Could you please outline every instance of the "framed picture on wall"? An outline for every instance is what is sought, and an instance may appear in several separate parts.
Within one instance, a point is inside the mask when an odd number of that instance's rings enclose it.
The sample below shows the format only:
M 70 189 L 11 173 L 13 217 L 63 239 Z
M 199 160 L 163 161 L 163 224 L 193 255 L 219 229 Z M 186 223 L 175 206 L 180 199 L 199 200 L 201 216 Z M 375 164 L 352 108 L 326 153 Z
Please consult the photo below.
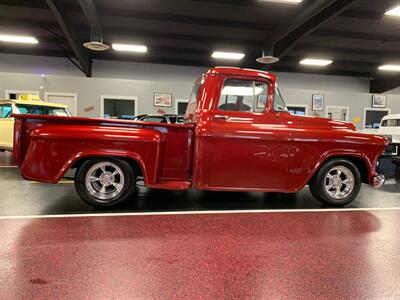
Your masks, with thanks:
M 386 108 L 386 102 L 387 96 L 385 95 L 379 94 L 375 94 L 373 95 L 372 96 L 372 107 L 377 108 Z
M 161 93 L 155 92 L 154 94 L 154 98 L 153 105 L 156 107 L 171 107 L 172 105 L 172 94 L 170 93 Z
M 318 94 L 313 94 L 312 97 L 312 110 L 315 111 L 323 111 L 324 109 L 324 95 Z

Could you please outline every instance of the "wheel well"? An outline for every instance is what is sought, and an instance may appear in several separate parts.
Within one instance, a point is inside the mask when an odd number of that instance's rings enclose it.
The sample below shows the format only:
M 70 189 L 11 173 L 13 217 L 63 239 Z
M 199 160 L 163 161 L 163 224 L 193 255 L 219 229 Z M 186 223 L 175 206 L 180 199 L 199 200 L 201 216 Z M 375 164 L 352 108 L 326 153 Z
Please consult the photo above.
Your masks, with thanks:
M 120 159 L 125 161 L 129 163 L 133 170 L 135 175 L 138 177 L 138 176 L 143 177 L 143 171 L 141 167 L 137 161 L 129 157 L 125 157 L 111 156 L 114 158 Z M 92 156 L 90 157 L 85 157 L 81 158 L 73 164 L 70 168 L 71 169 L 77 169 L 86 161 L 90 159 L 95 159 L 104 158 L 108 158 L 105 156 L 106 157 L 100 156 Z
M 328 162 L 334 159 L 344 159 L 348 160 L 354 164 L 356 166 L 360 173 L 362 182 L 364 183 L 368 183 L 369 180 L 368 175 L 368 168 L 366 163 L 362 158 L 350 156 L 334 156 L 336 157 L 331 157 L 325 161 L 320 165 L 318 169 L 315 173 L 313 177 L 315 176 L 320 168 Z

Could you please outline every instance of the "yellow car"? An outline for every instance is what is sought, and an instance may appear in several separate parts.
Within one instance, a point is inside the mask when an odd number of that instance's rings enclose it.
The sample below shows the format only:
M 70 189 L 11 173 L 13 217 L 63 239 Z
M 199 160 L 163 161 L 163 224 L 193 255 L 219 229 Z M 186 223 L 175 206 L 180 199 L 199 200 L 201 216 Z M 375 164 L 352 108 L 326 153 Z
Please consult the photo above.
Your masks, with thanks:
M 36 96 L 21 95 L 18 100 L 0 100 L 0 151 L 8 150 L 12 151 L 13 145 L 14 120 L 11 116 L 11 114 L 30 114 L 43 115 L 66 116 L 72 116 L 68 109 L 66 105 L 59 104 L 42 101 Z

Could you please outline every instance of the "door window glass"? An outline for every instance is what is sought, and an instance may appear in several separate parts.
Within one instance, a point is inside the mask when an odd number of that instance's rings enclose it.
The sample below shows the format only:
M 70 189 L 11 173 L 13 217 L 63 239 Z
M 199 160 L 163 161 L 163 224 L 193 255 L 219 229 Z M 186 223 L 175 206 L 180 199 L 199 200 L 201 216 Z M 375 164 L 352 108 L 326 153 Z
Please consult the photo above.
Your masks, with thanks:
M 12 112 L 12 109 L 10 104 L 6 104 L 4 105 L 0 105 L 0 118 L 9 118 Z
M 132 120 L 134 117 L 136 113 L 135 108 L 135 100 L 133 99 L 116 99 L 106 98 L 105 97 L 103 106 L 104 110 L 104 114 L 103 117 L 105 118 L 120 119 L 128 119 Z
M 224 87 L 222 88 L 218 106 L 218 110 L 230 111 L 253 112 L 261 112 L 265 110 L 268 90 L 268 85 L 267 83 L 248 80 L 238 79 L 227 79 L 224 84 Z

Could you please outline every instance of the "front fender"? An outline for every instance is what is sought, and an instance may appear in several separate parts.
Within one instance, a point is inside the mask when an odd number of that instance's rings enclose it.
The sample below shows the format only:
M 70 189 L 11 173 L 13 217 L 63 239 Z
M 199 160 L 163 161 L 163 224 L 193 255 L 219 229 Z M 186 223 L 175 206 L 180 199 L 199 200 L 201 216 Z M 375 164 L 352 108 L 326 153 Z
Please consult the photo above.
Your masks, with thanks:
M 313 167 L 311 171 L 301 184 L 302 185 L 295 190 L 299 190 L 305 187 L 319 169 L 319 168 L 329 160 L 333 158 L 341 158 L 339 157 L 348 158 L 354 158 L 361 159 L 367 167 L 368 177 L 367 176 L 369 185 L 376 174 L 375 171 L 376 161 L 377 157 L 373 162 L 369 157 L 369 156 L 364 153 L 360 151 L 349 149 L 344 149 L 342 150 L 329 150 L 323 153 L 317 163 Z

